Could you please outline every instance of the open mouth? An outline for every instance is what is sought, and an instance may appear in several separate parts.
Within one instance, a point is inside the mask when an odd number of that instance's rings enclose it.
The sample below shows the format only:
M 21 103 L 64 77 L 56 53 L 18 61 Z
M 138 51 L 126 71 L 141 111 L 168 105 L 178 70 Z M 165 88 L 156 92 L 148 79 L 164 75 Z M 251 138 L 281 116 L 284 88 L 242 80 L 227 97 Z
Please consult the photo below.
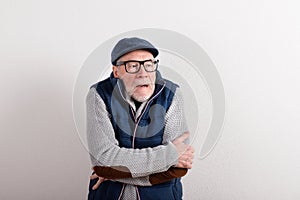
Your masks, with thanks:
M 149 86 L 149 84 L 141 84 L 143 85 L 138 85 L 135 87 L 140 88 L 148 88 Z

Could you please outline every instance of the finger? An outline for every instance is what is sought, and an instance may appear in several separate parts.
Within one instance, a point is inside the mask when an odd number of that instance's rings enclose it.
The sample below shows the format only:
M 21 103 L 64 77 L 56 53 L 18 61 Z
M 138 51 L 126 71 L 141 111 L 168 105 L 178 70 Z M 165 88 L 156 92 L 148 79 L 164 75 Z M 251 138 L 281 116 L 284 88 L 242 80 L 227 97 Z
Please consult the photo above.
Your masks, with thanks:
M 187 156 L 191 158 L 194 158 L 194 153 L 190 152 L 185 152 L 183 155 Z
M 90 178 L 92 180 L 98 178 L 98 175 L 95 173 L 91 175 Z
M 181 156 L 178 160 L 178 161 L 189 162 L 193 160 L 192 156 L 188 156 L 184 155 L 186 156 Z
M 190 145 L 187 147 L 187 151 L 191 151 L 193 154 L 195 151 L 193 147 L 193 146 Z
M 182 161 L 184 160 L 180 161 L 179 161 L 177 165 L 175 166 L 179 168 L 184 168 L 191 169 L 192 167 L 192 163 L 190 163 L 186 161 Z
M 178 168 L 185 168 L 185 163 L 181 161 L 178 161 L 177 165 L 175 166 Z
M 99 179 L 96 183 L 92 188 L 94 190 L 96 190 L 104 180 L 104 178 L 100 177 L 99 178 Z
M 182 155 L 193 156 L 194 156 L 194 150 L 192 149 L 188 149 L 182 153 Z
M 185 161 L 189 164 L 192 164 L 193 163 L 193 159 L 190 158 Z
M 180 160 L 184 161 L 188 159 L 190 156 L 186 155 L 187 154 L 183 154 L 178 158 L 179 162 Z
M 192 168 L 192 164 L 188 163 L 187 162 L 186 167 L 187 169 L 191 169 Z
M 186 152 L 182 153 L 179 157 L 180 158 L 181 157 L 185 157 L 186 159 L 186 157 L 193 158 L 194 158 L 194 153 L 190 152 Z
M 193 162 L 194 156 L 192 155 L 186 155 L 179 157 L 178 162 L 179 163 L 187 164 L 186 163 L 192 164 Z
M 192 161 L 188 160 L 187 159 L 184 163 L 185 168 L 191 169 L 192 167 Z

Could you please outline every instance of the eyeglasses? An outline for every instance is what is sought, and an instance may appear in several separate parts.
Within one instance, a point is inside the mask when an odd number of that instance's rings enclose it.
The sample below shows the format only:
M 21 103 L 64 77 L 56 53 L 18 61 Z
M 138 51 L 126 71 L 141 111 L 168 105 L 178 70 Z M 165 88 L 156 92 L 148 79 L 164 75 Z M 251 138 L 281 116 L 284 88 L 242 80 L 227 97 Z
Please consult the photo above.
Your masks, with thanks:
M 141 61 L 133 60 L 123 61 L 117 62 L 116 66 L 126 65 L 125 66 L 125 68 L 126 72 L 131 74 L 138 73 L 140 70 L 142 64 L 146 72 L 153 72 L 157 70 L 158 66 L 158 64 L 159 60 L 150 59 L 148 60 Z

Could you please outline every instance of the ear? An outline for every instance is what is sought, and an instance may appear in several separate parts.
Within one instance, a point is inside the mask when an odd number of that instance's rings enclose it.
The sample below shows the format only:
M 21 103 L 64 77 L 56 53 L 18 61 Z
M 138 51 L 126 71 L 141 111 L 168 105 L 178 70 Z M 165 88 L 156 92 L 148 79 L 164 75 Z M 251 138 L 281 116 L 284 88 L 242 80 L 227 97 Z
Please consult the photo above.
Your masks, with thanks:
M 118 71 L 118 67 L 116 66 L 112 66 L 113 74 L 114 74 L 114 78 L 119 78 Z

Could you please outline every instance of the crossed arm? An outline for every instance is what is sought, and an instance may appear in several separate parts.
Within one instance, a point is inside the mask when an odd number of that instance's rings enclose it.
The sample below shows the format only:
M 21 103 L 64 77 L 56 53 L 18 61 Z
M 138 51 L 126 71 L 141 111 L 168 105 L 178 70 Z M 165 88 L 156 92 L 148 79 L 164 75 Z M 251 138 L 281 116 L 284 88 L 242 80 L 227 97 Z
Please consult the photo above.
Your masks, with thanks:
M 154 185 L 166 182 L 171 180 L 175 178 L 179 178 L 184 176 L 185 175 L 186 175 L 188 169 L 184 168 L 170 167 L 167 171 L 153 174 L 149 175 L 149 184 Z M 93 167 L 93 168 L 97 176 L 94 176 L 95 178 L 100 177 L 107 179 L 115 180 L 116 179 L 129 179 L 133 178 L 130 172 L 128 172 L 120 171 L 110 167 L 97 166 Z
M 173 140 L 187 130 L 183 113 L 183 105 L 181 105 L 182 99 L 181 93 L 176 92 L 172 103 L 166 115 L 166 126 L 163 140 L 163 144 L 153 148 L 137 149 L 132 149 L 120 148 L 117 141 L 114 136 L 114 132 L 110 122 L 109 115 L 106 110 L 105 104 L 94 88 L 91 88 L 87 97 L 87 121 L 88 143 L 92 162 L 95 171 L 98 176 L 108 179 L 113 179 L 122 182 L 140 185 L 152 185 L 171 180 L 171 179 L 184 176 L 187 172 L 187 168 L 191 168 L 193 149 L 183 142 L 189 135 L 185 134 L 178 140 Z M 123 169 L 115 168 L 117 166 Z

